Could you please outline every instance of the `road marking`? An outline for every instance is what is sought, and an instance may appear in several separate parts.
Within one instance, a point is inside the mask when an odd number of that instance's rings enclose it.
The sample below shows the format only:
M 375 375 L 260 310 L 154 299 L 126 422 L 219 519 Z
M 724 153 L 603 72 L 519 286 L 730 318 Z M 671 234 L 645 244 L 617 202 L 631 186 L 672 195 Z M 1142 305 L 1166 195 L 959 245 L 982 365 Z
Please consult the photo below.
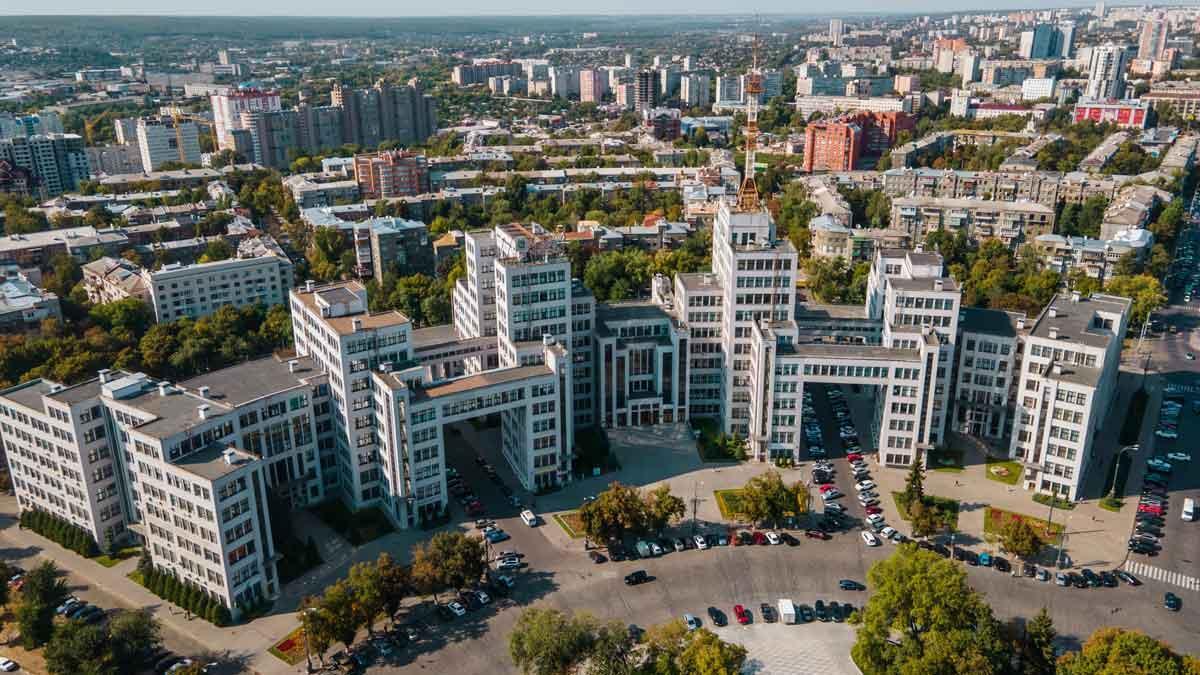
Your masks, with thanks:
M 1200 592 L 1200 578 L 1191 576 L 1178 572 L 1161 568 L 1138 561 L 1130 560 L 1124 564 L 1123 568 L 1136 576 L 1142 577 L 1180 587 L 1189 590 Z

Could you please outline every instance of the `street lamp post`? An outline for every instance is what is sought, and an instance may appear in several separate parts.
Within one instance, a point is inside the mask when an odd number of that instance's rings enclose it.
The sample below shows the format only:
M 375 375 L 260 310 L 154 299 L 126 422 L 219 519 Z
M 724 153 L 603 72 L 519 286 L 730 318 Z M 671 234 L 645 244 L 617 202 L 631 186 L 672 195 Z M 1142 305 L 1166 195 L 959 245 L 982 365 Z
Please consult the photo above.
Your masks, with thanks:
M 1132 454 L 1140 451 L 1140 444 L 1132 444 L 1134 445 L 1123 446 L 1118 452 L 1116 458 L 1116 465 L 1114 468 L 1114 473 L 1112 485 L 1108 493 L 1109 499 L 1116 499 L 1116 493 L 1115 495 L 1117 480 L 1120 470 L 1119 465 L 1121 456 L 1127 452 Z

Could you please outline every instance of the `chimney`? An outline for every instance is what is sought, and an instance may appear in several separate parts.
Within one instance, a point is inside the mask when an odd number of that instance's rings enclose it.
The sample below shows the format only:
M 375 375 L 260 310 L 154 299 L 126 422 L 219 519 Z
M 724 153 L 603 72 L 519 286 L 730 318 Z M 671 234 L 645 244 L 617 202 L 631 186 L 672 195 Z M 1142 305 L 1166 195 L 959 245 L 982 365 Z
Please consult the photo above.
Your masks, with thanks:
M 236 454 L 233 448 L 227 448 L 222 452 L 223 459 L 226 464 L 231 466 L 236 464 Z
M 1081 293 L 1077 290 L 1073 290 L 1071 294 L 1071 299 L 1072 303 L 1078 303 L 1081 298 Z
M 158 392 L 161 397 L 166 397 L 169 392 L 169 384 L 166 382 L 160 382 L 158 385 Z
M 315 284 L 314 280 L 309 279 L 305 281 L 305 291 L 309 293 L 313 292 Z
M 543 334 L 543 345 L 547 347 L 555 345 L 555 338 L 550 334 Z
M 1051 327 L 1048 333 L 1048 337 L 1053 340 L 1058 338 L 1058 333 L 1057 328 Z
M 206 386 L 201 386 L 198 390 L 198 395 L 204 398 L 209 398 L 210 387 Z
M 1062 364 L 1056 362 L 1053 366 L 1053 373 L 1056 375 L 1063 375 L 1063 369 Z
M 99 379 L 102 384 L 108 383 L 112 372 L 110 369 L 100 369 L 98 372 Z
M 1051 318 L 1056 318 L 1058 314 L 1057 309 L 1056 307 L 1052 306 L 1051 305 L 1048 312 L 1048 316 Z
M 210 405 L 204 404 L 197 407 L 199 419 L 204 420 L 208 419 L 208 412 L 210 409 Z
M 944 286 L 944 281 L 940 278 L 934 280 L 934 289 L 938 291 L 942 291 Z
M 288 361 L 288 368 L 290 373 L 295 373 L 298 369 L 298 360 L 292 359 Z
M 1024 317 L 1017 319 L 1017 330 L 1024 330 L 1026 321 Z
M 357 333 L 362 330 L 362 322 L 361 318 L 352 318 L 352 324 L 353 332 Z

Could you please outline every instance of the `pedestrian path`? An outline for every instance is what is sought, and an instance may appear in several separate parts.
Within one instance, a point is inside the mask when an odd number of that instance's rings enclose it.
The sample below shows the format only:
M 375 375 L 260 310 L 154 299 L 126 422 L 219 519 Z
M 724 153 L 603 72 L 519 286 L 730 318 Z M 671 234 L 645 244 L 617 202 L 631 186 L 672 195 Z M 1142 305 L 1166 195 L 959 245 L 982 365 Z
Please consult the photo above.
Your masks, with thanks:
M 1200 578 L 1164 569 L 1137 561 L 1128 561 L 1123 566 L 1125 570 L 1143 579 L 1147 578 L 1183 588 L 1187 590 L 1200 591 Z

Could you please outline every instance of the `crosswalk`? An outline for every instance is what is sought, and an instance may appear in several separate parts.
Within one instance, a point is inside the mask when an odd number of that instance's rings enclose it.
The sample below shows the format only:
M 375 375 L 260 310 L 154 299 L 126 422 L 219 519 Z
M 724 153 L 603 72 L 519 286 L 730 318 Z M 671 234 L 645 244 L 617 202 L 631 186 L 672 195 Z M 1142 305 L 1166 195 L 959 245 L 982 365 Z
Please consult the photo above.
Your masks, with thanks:
M 1178 572 L 1167 570 L 1141 562 L 1132 560 L 1126 562 L 1123 567 L 1127 571 L 1136 576 L 1143 579 L 1151 579 L 1183 588 L 1187 590 L 1200 591 L 1200 578 L 1191 576 Z

